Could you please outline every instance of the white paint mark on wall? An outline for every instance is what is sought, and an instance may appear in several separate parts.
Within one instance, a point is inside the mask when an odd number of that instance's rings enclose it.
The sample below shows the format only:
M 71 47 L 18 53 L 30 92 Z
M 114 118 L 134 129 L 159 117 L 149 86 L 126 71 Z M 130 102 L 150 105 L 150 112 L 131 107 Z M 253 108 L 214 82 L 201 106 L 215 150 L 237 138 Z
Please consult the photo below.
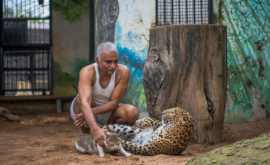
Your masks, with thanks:
M 134 1 L 130 0 L 118 0 L 119 4 L 119 15 L 117 23 L 121 28 L 121 36 L 120 38 L 116 38 L 116 44 L 120 44 L 123 47 L 127 47 L 127 48 L 135 50 L 137 52 L 142 56 L 146 56 L 148 54 L 140 54 L 146 49 L 148 49 L 149 31 L 151 27 L 151 23 L 155 20 L 155 0 L 138 0 Z

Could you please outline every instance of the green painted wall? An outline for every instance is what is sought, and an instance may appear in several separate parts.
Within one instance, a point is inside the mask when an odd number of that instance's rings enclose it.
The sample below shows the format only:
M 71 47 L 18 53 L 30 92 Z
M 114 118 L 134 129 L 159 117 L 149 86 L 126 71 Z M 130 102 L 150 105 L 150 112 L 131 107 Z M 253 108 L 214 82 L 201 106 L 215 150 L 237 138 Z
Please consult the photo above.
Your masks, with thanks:
M 270 71 L 269 73 L 270 65 L 270 1 L 252 0 L 218 0 L 216 3 L 216 10 L 215 19 L 218 24 L 222 24 L 228 27 L 227 34 L 228 38 L 227 42 L 228 72 L 228 84 L 227 99 L 225 119 L 225 123 L 231 123 L 250 122 L 260 120 L 269 119 L 270 105 Z

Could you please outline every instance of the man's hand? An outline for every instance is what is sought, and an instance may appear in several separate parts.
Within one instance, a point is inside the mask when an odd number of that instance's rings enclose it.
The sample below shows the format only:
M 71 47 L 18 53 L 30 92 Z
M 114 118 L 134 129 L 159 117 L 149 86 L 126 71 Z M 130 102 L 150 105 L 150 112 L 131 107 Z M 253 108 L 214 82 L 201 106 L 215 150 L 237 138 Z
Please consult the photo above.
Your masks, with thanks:
M 83 113 L 78 113 L 80 114 L 75 114 L 75 120 L 74 124 L 77 126 L 84 126 L 84 122 L 85 122 L 84 118 Z
M 101 147 L 105 147 L 104 142 L 105 139 L 106 141 L 106 136 L 105 134 L 110 131 L 108 131 L 108 130 L 100 128 L 96 129 L 98 130 L 93 131 L 93 133 L 95 141 L 95 145 L 98 143 Z

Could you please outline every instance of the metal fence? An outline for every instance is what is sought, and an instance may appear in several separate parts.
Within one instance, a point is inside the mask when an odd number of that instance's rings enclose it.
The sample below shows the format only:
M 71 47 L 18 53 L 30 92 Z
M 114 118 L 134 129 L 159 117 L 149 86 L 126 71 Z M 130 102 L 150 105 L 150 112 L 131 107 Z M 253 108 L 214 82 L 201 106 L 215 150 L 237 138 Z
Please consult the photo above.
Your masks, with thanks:
M 211 0 L 156 0 L 156 25 L 159 26 L 174 24 L 211 24 L 212 22 L 212 5 L 213 1 Z
M 0 74 L 1 78 L 0 91 L 0 95 L 52 95 L 52 53 L 51 24 L 51 0 L 2 0 L 1 5 L 0 19 L 1 24 L 0 29 L 1 34 L 0 49 Z

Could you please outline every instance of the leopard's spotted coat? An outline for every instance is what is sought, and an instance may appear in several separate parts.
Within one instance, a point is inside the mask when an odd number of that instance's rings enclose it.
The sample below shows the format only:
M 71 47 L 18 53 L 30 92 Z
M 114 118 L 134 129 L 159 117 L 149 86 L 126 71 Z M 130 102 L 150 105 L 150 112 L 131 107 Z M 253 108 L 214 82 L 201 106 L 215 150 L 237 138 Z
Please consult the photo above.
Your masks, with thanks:
M 179 107 L 175 107 L 164 111 L 163 114 L 163 118 L 169 122 L 166 124 L 154 119 L 150 118 L 144 118 L 136 121 L 137 128 L 129 126 L 114 124 L 106 125 L 102 127 L 112 132 L 118 133 L 122 133 L 124 141 L 122 143 L 123 148 L 128 151 L 134 154 L 141 155 L 155 155 L 159 154 L 176 155 L 180 155 L 186 148 L 192 136 L 193 132 L 193 127 L 196 121 L 191 117 L 189 113 Z

